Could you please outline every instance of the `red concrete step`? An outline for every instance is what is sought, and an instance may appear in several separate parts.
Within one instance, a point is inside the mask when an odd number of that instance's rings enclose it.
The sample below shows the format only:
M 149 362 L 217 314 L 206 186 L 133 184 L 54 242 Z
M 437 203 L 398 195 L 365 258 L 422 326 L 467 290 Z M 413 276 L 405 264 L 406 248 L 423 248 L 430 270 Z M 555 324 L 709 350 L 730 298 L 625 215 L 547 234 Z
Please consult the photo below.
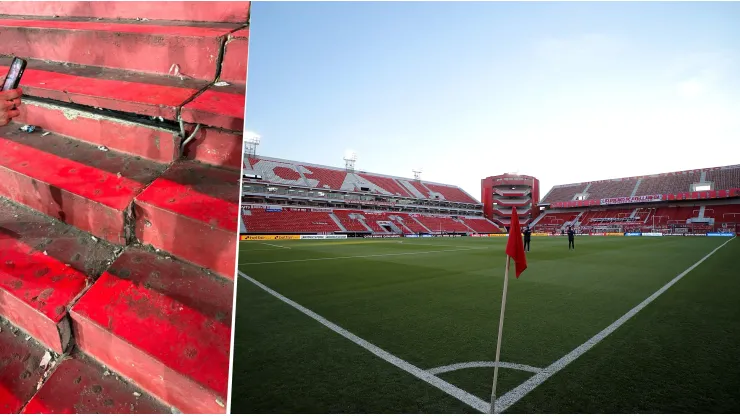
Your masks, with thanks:
M 168 164 L 179 158 L 179 148 L 181 141 L 178 129 L 160 127 L 120 118 L 102 115 L 98 112 L 87 111 L 83 108 L 72 108 L 68 106 L 26 98 L 20 108 L 21 115 L 14 120 L 19 123 L 37 126 L 44 130 L 53 132 L 124 153 L 149 159 L 156 162 Z
M 43 137 L 41 132 L 22 133 L 16 123 L 0 128 L 0 195 L 17 202 L 116 244 L 124 244 L 131 230 L 127 223 L 130 219 L 131 204 L 134 198 L 155 178 L 165 169 L 163 165 L 113 151 L 102 151 L 96 146 L 65 138 L 52 133 Z
M 136 197 L 134 209 L 136 236 L 143 244 L 149 244 L 194 264 L 214 271 L 230 279 L 234 279 L 236 256 L 236 239 L 238 228 L 240 172 L 217 168 L 190 161 L 180 161 L 171 166 L 166 172 Z
M 0 414 L 12 414 L 20 412 L 23 407 L 33 396 L 37 389 L 39 381 L 43 379 L 46 369 L 39 366 L 46 350 L 32 339 L 26 340 L 27 335 L 0 318 Z
M 220 278 L 194 266 L 137 246 L 130 246 L 95 283 L 71 310 L 76 342 L 82 350 L 166 403 L 186 413 L 224 413 L 228 380 L 233 286 L 233 282 Z
M 35 212 L 0 199 L 0 286 L 0 315 L 28 333 L 51 350 L 61 353 L 68 349 L 71 336 L 71 329 L 67 311 L 88 286 L 114 259 L 114 247 L 102 241 L 94 241 L 90 236 Z
M 160 414 L 173 413 L 170 408 L 142 390 L 126 381 L 120 376 L 108 370 L 99 363 L 78 351 L 70 356 L 66 357 L 56 366 L 52 373 L 21 412 L 25 414 Z
M 25 95 L 130 113 L 155 117 L 161 117 L 168 120 L 176 120 L 179 107 L 196 95 L 208 82 L 202 81 L 138 74 L 129 71 L 87 67 L 68 66 L 29 59 L 27 68 L 21 81 L 21 86 Z M 0 73 L 7 72 L 11 58 L 0 58 Z
M 244 128 L 245 104 L 245 89 L 244 85 L 232 84 L 225 86 L 211 86 L 182 108 L 181 112 L 181 116 L 184 121 L 188 123 L 198 123 L 229 130 L 241 132 Z
M 139 2 L 134 3 L 119 1 L 60 1 L 8 2 L 2 1 L 0 5 L 0 15 L 21 15 L 43 17 L 60 16 L 69 17 L 115 19 L 139 19 L 191 21 L 246 23 L 248 20 L 250 2 L 215 1 L 213 2 L 197 1 L 190 2 L 180 1 L 165 2 L 161 1 Z
M 126 70 L 167 76 L 174 64 L 179 67 L 179 74 L 196 79 L 212 81 L 216 77 L 221 47 L 230 33 L 241 28 L 243 24 L 223 23 L 179 22 L 136 22 L 100 21 L 96 19 L 80 18 L 43 18 L 4 16 L 0 15 L 0 55 L 12 55 L 55 62 Z
M 219 80 L 242 85 L 246 83 L 248 62 L 249 28 L 245 28 L 229 35 L 226 44 Z
M 242 131 L 233 131 L 201 126 L 193 139 L 185 145 L 184 155 L 187 159 L 200 161 L 200 162 L 240 171 L 243 152 L 243 136 Z M 190 132 L 194 131 L 195 125 L 190 124 L 186 124 L 186 130 Z

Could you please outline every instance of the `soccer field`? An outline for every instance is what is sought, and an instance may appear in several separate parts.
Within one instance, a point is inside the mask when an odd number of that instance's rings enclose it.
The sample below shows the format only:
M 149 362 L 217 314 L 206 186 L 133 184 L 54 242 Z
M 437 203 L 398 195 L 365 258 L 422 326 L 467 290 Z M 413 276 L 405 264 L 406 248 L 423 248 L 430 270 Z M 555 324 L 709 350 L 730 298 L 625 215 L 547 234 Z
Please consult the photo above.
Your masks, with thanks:
M 232 404 L 233 413 L 407 413 L 488 412 L 505 265 L 505 238 L 431 238 L 427 239 L 364 239 L 337 241 L 250 241 L 240 243 L 236 312 Z M 497 410 L 512 413 L 629 413 L 740 412 L 740 239 L 696 237 L 577 237 L 575 251 L 568 251 L 566 238 L 533 236 L 528 268 L 518 280 L 510 275 L 499 376 Z

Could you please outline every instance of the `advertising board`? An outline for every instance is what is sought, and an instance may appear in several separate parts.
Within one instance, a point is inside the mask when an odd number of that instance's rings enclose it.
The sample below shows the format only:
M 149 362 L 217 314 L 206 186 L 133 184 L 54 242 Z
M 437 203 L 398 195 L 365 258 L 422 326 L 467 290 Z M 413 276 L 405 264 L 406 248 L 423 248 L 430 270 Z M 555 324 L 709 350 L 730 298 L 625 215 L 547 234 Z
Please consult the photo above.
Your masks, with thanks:
M 347 239 L 347 235 L 301 235 L 298 237 L 302 240 L 324 240 L 331 239 L 335 240 L 342 239 Z
M 241 241 L 248 241 L 253 240 L 257 241 L 272 240 L 296 240 L 301 238 L 303 236 L 295 235 L 241 235 L 240 238 Z

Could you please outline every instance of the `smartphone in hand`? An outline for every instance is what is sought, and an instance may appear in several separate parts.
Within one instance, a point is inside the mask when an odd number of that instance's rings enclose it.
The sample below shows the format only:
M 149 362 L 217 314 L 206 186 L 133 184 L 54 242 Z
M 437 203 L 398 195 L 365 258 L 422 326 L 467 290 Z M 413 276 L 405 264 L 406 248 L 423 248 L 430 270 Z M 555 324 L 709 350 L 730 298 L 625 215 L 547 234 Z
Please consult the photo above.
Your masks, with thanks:
M 12 62 L 10 68 L 2 85 L 0 91 L 5 91 L 10 90 L 17 89 L 20 83 L 21 78 L 25 70 L 27 63 L 25 60 L 15 57 Z

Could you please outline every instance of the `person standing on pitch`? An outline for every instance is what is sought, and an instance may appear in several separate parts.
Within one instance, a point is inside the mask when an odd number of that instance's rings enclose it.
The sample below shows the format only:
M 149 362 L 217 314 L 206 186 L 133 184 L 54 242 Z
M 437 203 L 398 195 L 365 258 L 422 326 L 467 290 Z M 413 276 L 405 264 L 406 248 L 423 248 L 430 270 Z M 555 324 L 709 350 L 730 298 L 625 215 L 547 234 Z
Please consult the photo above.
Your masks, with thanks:
M 575 249 L 574 242 L 575 231 L 573 230 L 572 226 L 569 226 L 568 229 L 568 234 L 569 250 L 573 250 Z
M 524 239 L 524 247 L 525 251 L 529 252 L 530 250 L 531 231 L 528 225 L 526 227 L 523 233 Z

